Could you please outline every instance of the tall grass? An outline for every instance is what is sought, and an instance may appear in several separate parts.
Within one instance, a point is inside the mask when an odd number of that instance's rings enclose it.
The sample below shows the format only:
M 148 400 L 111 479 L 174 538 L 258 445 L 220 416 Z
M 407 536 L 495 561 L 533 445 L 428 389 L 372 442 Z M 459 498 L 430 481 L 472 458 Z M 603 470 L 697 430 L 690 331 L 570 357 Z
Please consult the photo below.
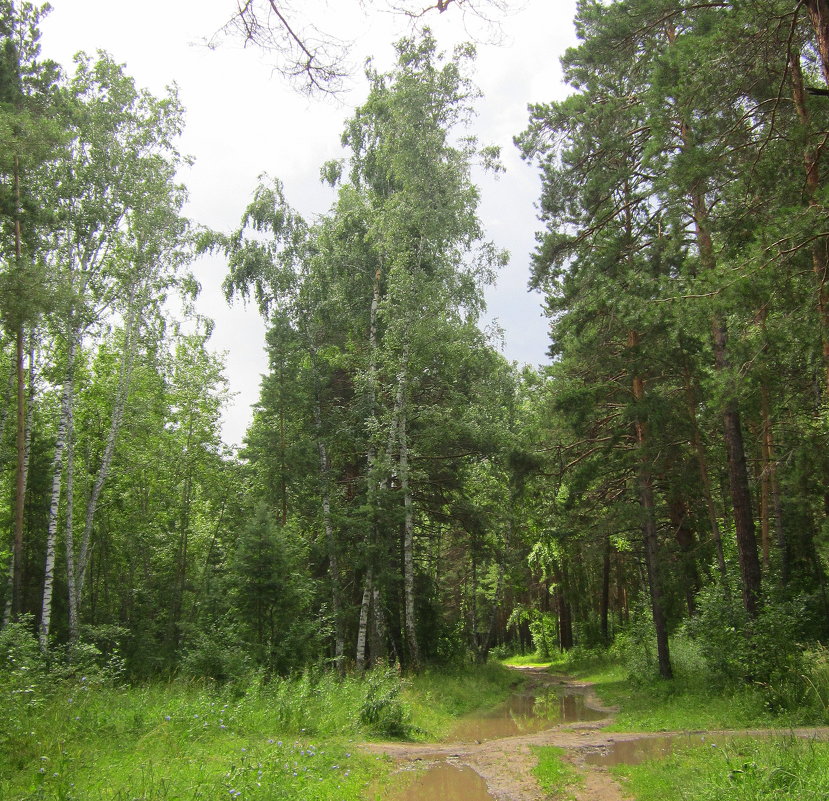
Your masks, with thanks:
M 446 669 L 429 669 L 409 680 L 403 694 L 409 717 L 410 735 L 419 740 L 438 740 L 445 737 L 458 717 L 479 710 L 493 707 L 524 682 L 524 677 L 495 661 L 487 664 Z
M 360 753 L 354 745 L 364 739 L 412 737 L 435 740 L 463 712 L 499 703 L 521 677 L 499 665 L 459 668 L 447 673 L 430 671 L 408 680 L 389 667 L 377 667 L 361 676 L 342 677 L 318 668 L 289 678 L 268 678 L 256 672 L 225 686 L 209 680 L 181 679 L 126 686 L 118 670 L 95 664 L 94 654 L 84 663 L 79 652 L 71 666 L 47 664 L 24 626 L 0 637 L 0 799 L 7 801 L 209 801 L 222 798 L 261 801 L 358 801 L 389 771 L 383 760 Z
M 707 801 L 825 801 L 829 784 L 829 743 L 799 740 L 789 737 L 766 740 L 741 738 L 725 746 L 699 746 L 639 765 L 614 768 L 614 772 L 625 780 L 626 787 L 638 801 L 661 801 L 672 798 Z
M 277 799 L 336 799 L 342 801 L 361 798 L 368 782 L 385 768 L 374 758 L 358 754 L 352 743 L 357 740 L 400 733 L 405 717 L 398 677 L 389 670 L 378 670 L 365 679 L 354 677 L 342 679 L 324 671 L 266 682 L 257 677 L 243 690 L 194 681 L 159 682 L 135 687 L 113 686 L 81 680 L 67 681 L 33 706 L 24 695 L 4 696 L 7 722 L 0 745 L 0 798 L 11 801 L 160 801 L 173 798 L 187 801 L 224 798 Z

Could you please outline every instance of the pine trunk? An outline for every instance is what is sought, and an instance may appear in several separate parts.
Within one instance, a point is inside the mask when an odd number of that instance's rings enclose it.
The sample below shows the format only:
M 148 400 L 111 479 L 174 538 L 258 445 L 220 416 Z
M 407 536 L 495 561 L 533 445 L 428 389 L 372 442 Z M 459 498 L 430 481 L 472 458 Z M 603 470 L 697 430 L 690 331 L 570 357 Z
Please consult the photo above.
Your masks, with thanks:
M 610 641 L 609 634 L 609 611 L 610 589 L 611 557 L 611 551 L 612 547 L 609 535 L 605 540 L 605 544 L 603 557 L 602 580 L 602 588 L 600 604 L 600 626 L 602 641 L 606 646 Z
M 814 30 L 818 50 L 820 57 L 822 72 L 825 82 L 829 87 L 829 2 L 825 0 L 804 0 Z
M 806 200 L 809 207 L 820 212 L 822 207 L 816 198 L 820 185 L 819 170 L 823 146 L 815 147 L 808 140 L 811 133 L 811 121 L 807 103 L 799 54 L 793 51 L 789 58 L 789 70 L 791 75 L 792 99 L 804 132 L 806 142 L 803 155 L 805 175 Z M 829 253 L 825 239 L 817 239 L 811 247 L 812 266 L 815 279 L 816 303 L 820 322 L 824 372 L 824 399 L 829 399 L 829 283 Z M 818 37 L 825 79 L 829 85 L 829 73 L 827 69 L 827 55 L 829 51 L 829 5 L 825 0 L 811 0 L 806 2 Z
M 713 498 L 713 491 L 707 461 L 705 449 L 696 416 L 696 401 L 689 373 L 686 368 L 685 379 L 685 385 L 688 415 L 692 430 L 692 443 L 698 466 L 702 488 L 705 500 L 711 534 L 715 547 L 716 557 L 722 585 L 727 597 L 729 593 L 728 573 L 724 555 L 722 539 L 718 518 Z
M 572 620 L 572 612 L 568 597 L 568 583 L 563 563 L 556 567 L 555 578 L 557 584 L 556 591 L 556 608 L 558 619 L 558 636 L 559 646 L 562 651 L 572 650 L 574 643 Z
M 679 497 L 670 497 L 668 505 L 669 515 L 674 532 L 674 538 L 679 548 L 683 577 L 683 589 L 689 618 L 696 614 L 696 595 L 700 588 L 701 582 L 694 554 L 696 544 L 693 530 L 689 524 L 687 504 Z
M 398 377 L 397 404 L 399 411 L 398 429 L 399 463 L 400 479 L 404 505 L 403 556 L 404 588 L 404 623 L 410 668 L 415 671 L 420 670 L 420 657 L 417 636 L 415 612 L 414 561 L 414 515 L 410 483 L 406 421 L 405 389 L 406 377 L 404 368 Z
M 733 396 L 726 403 L 723 412 L 723 430 L 727 456 L 730 493 L 734 510 L 734 519 L 738 553 L 741 572 L 743 603 L 750 617 L 755 617 L 758 611 L 761 583 L 761 575 L 752 510 L 751 499 L 739 411 Z M 710 272 L 716 267 L 716 259 L 710 227 L 709 212 L 706 200 L 706 186 L 704 178 L 693 180 L 689 191 L 690 215 L 694 222 L 695 236 L 703 271 Z M 727 380 L 728 362 L 726 346 L 727 336 L 725 322 L 715 315 L 712 320 L 712 336 L 716 370 Z M 684 153 L 693 153 L 696 148 L 688 120 L 681 117 L 677 120 Z M 667 31 L 668 40 L 673 44 L 676 40 L 676 32 L 671 24 Z
M 330 490 L 330 471 L 327 450 L 324 443 L 320 438 L 318 445 L 322 483 L 322 510 L 323 520 L 329 564 L 329 578 L 331 585 L 332 611 L 335 629 L 335 660 L 339 671 L 343 671 L 344 642 L 343 626 L 340 593 L 340 576 L 331 511 Z
M 647 434 L 644 421 L 639 418 L 637 413 L 634 423 L 636 445 L 639 453 L 637 475 L 640 505 L 643 517 L 642 525 L 647 579 L 650 592 L 652 615 L 655 628 L 659 671 L 662 678 L 669 679 L 673 677 L 669 651 L 667 621 L 664 608 L 662 581 L 659 559 L 659 549 L 655 518 L 655 506 L 651 473 L 647 451 Z M 636 374 L 632 379 L 632 389 L 634 400 L 637 406 L 645 399 L 644 380 Z M 630 331 L 628 337 L 628 347 L 639 348 L 639 337 L 637 331 Z

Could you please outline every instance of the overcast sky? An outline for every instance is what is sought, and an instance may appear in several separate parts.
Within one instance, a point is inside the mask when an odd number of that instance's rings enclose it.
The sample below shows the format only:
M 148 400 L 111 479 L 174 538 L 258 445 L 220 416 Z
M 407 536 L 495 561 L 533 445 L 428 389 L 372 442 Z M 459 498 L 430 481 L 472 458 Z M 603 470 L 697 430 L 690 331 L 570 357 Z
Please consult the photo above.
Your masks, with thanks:
M 107 50 L 140 85 L 158 94 L 175 81 L 187 113 L 181 149 L 196 161 L 181 177 L 191 196 L 185 213 L 196 222 L 225 232 L 237 226 L 261 172 L 282 179 L 289 202 L 308 218 L 326 212 L 333 200 L 332 190 L 319 184 L 319 167 L 327 160 L 341 157 L 340 134 L 344 123 L 368 91 L 360 67 L 368 55 L 383 69 L 394 59 L 391 43 L 407 32 L 403 19 L 386 13 L 359 14 L 357 0 L 306 0 L 296 6 L 321 26 L 353 41 L 354 79 L 340 100 L 308 99 L 294 91 L 259 52 L 229 40 L 213 50 L 203 45 L 232 13 L 236 0 L 144 0 L 140 4 L 118 0 L 50 0 L 53 9 L 42 25 L 42 53 L 69 68 L 74 52 Z M 501 24 L 501 44 L 479 43 L 474 79 L 483 92 L 473 130 L 483 144 L 500 145 L 507 171 L 497 179 L 482 179 L 481 215 L 491 240 L 511 253 L 511 262 L 487 293 L 488 321 L 496 320 L 505 332 L 504 354 L 511 359 L 536 365 L 546 361 L 547 335 L 538 295 L 527 292 L 529 254 L 533 251 L 539 181 L 535 170 L 521 161 L 511 139 L 527 125 L 527 104 L 563 98 L 559 56 L 575 41 L 572 22 L 575 0 L 527 0 Z M 257 400 L 260 376 L 265 372 L 264 328 L 254 308 L 227 307 L 219 290 L 225 267 L 220 258 L 204 258 L 193 266 L 203 290 L 197 307 L 216 322 L 211 346 L 226 355 L 226 374 L 235 397 L 224 414 L 223 437 L 228 444 L 239 444 L 250 421 L 250 405 Z M 438 41 L 446 49 L 482 30 L 466 31 L 459 15 L 450 11 L 428 18 Z

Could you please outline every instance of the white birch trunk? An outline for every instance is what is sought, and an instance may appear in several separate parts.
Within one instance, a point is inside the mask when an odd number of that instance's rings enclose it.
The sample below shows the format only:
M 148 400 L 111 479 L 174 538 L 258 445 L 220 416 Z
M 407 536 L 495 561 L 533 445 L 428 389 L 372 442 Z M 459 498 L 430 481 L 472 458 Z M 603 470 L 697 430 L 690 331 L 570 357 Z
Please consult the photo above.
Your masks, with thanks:
M 65 538 L 67 572 L 68 602 L 68 614 L 69 630 L 72 637 L 76 639 L 78 630 L 78 602 L 74 578 L 76 574 L 75 559 L 74 531 L 73 527 L 74 509 L 74 419 L 73 410 L 71 406 L 67 424 L 66 468 L 66 505 Z
M 67 371 L 62 394 L 61 411 L 52 466 L 52 486 L 48 520 L 41 616 L 39 639 L 42 650 L 47 650 L 51 619 L 58 521 L 61 491 L 63 480 L 63 457 L 67 439 L 68 424 L 74 399 L 74 379 L 75 334 L 70 331 L 67 356 Z
M 74 606 L 74 615 L 70 615 L 70 637 L 74 642 L 78 636 L 78 612 L 82 599 L 85 580 L 89 562 L 91 536 L 99 499 L 110 470 L 128 396 L 140 324 L 140 310 L 136 301 L 136 287 L 132 286 L 129 302 L 129 314 L 125 328 L 125 337 L 116 393 L 109 430 L 100 466 L 87 503 L 83 533 L 73 573 L 69 573 L 70 607 Z
M 357 637 L 356 658 L 356 667 L 359 672 L 364 672 L 366 665 L 366 647 L 369 616 L 369 609 L 372 595 L 373 581 L 372 569 L 370 566 L 365 577 L 364 589 L 361 603 Z
M 16 525 L 20 525 L 22 534 L 22 518 L 23 510 L 22 505 L 25 499 L 31 451 L 31 443 L 35 386 L 35 379 L 34 334 L 31 330 L 29 334 L 28 363 L 28 402 L 24 403 L 25 409 L 23 435 L 23 452 L 19 467 L 19 475 L 17 481 L 17 492 L 21 500 L 15 503 L 20 503 L 21 508 L 15 512 L 20 518 Z M 16 561 L 18 557 L 22 557 L 22 546 L 19 550 L 16 541 L 10 566 L 8 586 L 2 624 L 4 628 L 10 622 L 15 611 L 14 606 L 16 592 L 20 592 L 22 588 L 15 587 L 15 576 L 22 568 L 16 568 Z M 20 398 L 18 392 L 18 404 Z

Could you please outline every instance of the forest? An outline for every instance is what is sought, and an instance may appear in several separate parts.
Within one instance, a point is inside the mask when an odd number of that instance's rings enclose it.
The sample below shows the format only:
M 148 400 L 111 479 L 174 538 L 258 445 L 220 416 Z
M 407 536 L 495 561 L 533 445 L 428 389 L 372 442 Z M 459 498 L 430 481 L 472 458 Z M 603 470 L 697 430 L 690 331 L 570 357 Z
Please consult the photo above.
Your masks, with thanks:
M 178 138 L 187 119 L 174 89 L 158 97 L 140 88 L 113 56 L 100 52 L 60 66 L 39 51 L 39 24 L 48 8 L 0 0 L 0 521 L 1 707 L 11 724 L 0 745 L 22 753 L 27 720 L 57 686 L 90 678 L 122 688 L 284 686 L 291 681 L 369 688 L 362 715 L 387 735 L 400 734 L 395 682 L 529 653 L 543 659 L 620 660 L 640 682 L 681 682 L 694 672 L 719 693 L 753 691 L 766 711 L 829 723 L 829 216 L 829 4 L 824 0 L 580 0 L 575 21 L 579 42 L 561 58 L 570 94 L 562 101 L 534 104 L 516 125 L 515 144 L 539 175 L 538 230 L 531 281 L 549 319 L 549 362 L 537 368 L 510 362 L 482 326 L 483 293 L 510 256 L 491 242 L 480 218 L 476 170 L 501 171 L 499 150 L 475 139 L 469 125 L 483 98 L 474 85 L 475 46 L 444 54 L 427 28 L 397 41 L 392 70 L 366 69 L 364 99 L 340 133 L 344 157 L 318 165 L 336 199 L 326 214 L 304 220 L 278 178 L 264 173 L 234 231 L 215 231 L 185 217 Z M 223 446 L 218 427 L 228 390 L 222 362 L 207 346 L 214 323 L 195 312 L 199 259 L 206 252 L 223 257 L 227 301 L 246 301 L 267 323 L 268 372 L 241 452 Z

